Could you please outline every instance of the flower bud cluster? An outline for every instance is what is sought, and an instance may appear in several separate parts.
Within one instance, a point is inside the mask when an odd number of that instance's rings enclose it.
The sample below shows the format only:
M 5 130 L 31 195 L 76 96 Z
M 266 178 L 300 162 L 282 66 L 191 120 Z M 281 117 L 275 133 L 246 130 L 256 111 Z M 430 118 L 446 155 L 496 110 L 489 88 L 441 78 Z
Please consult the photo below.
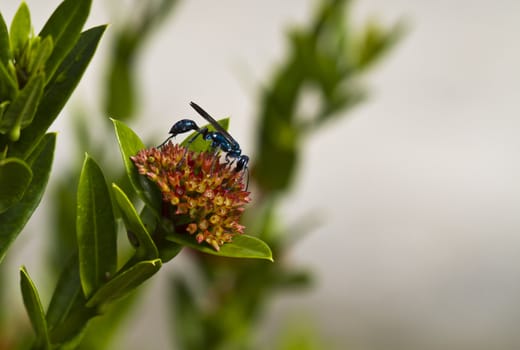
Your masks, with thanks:
M 249 192 L 245 191 L 245 186 L 242 173 L 235 171 L 233 167 L 221 160 L 219 154 L 214 152 L 194 152 L 182 146 L 169 142 L 161 147 L 141 150 L 137 155 L 131 157 L 140 174 L 145 176 L 157 185 L 161 192 L 163 201 L 173 210 L 167 211 L 178 234 L 184 232 L 194 236 L 198 244 L 205 242 L 218 251 L 224 243 L 231 242 L 234 235 L 243 233 L 244 227 L 239 222 L 246 203 L 250 201 Z

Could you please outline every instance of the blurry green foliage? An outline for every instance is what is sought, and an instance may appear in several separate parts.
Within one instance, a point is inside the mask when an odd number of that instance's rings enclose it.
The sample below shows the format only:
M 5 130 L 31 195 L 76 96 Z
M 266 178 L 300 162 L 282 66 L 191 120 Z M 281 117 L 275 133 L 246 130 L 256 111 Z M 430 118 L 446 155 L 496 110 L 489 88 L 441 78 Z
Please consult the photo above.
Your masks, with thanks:
M 153 0 L 144 2 L 134 2 L 137 9 L 134 13 L 138 14 L 133 19 L 124 23 L 116 30 L 114 43 L 112 48 L 106 83 L 107 83 L 105 96 L 104 98 L 105 110 L 108 116 L 122 120 L 129 119 L 135 115 L 139 95 L 136 90 L 139 85 L 135 80 L 136 61 L 142 46 L 147 40 L 149 36 L 162 22 L 171 11 L 178 0 Z
M 363 74 L 388 51 L 400 36 L 402 29 L 399 25 L 389 29 L 371 21 L 359 31 L 352 28 L 347 15 L 349 2 L 345 0 L 323 0 L 309 24 L 291 32 L 289 36 L 289 53 L 263 91 L 260 100 L 259 131 L 251 179 L 257 201 L 248 213 L 245 225 L 257 237 L 241 236 L 218 252 L 180 239 L 160 219 L 160 197 L 156 189 L 136 171 L 129 157 L 146 146 L 122 121 L 112 120 L 123 162 L 119 164 L 107 156 L 107 146 L 93 141 L 86 121 L 78 118 L 75 131 L 81 152 L 89 149 L 81 170 L 79 162 L 62 172 L 53 194 L 54 222 L 49 251 L 51 274 L 60 275 L 47 309 L 43 307 L 36 287 L 24 267 L 20 271 L 23 300 L 35 335 L 32 349 L 111 349 L 115 332 L 138 298 L 140 287 L 186 246 L 193 249 L 190 255 L 195 269 L 195 280 L 179 272 L 171 279 L 169 304 L 174 324 L 171 334 L 179 349 L 251 349 L 259 347 L 254 338 L 263 312 L 277 292 L 300 290 L 311 286 L 313 278 L 308 270 L 292 266 L 285 258 L 295 241 L 279 218 L 277 204 L 294 179 L 306 136 L 362 101 L 366 94 L 360 82 Z M 70 96 L 89 62 L 105 28 L 97 27 L 80 33 L 90 8 L 90 0 L 64 0 L 37 36 L 33 36 L 28 7 L 22 3 L 9 30 L 0 15 L 0 261 L 38 204 L 49 176 L 56 135 L 45 133 Z M 127 120 L 134 116 L 139 102 L 135 72 L 137 59 L 151 33 L 173 8 L 175 0 L 138 2 L 133 15 L 116 30 L 107 76 L 104 105 L 107 116 Z M 280 350 L 329 348 L 312 332 L 288 328 L 278 343 L 267 345 Z M 319 107 L 314 115 L 302 116 L 299 106 L 309 87 L 319 95 Z M 29 337 L 25 335 L 5 346 L 9 349 L 26 348 Z M 229 259 L 224 256 L 276 259 L 275 263 L 250 259 Z M 201 140 L 191 144 L 192 148 L 201 150 L 208 145 Z M 128 236 L 128 245 L 121 247 L 120 232 Z M 230 120 L 223 120 L 226 129 Z
M 280 333 L 276 348 L 280 350 L 315 350 L 330 349 L 335 347 L 331 343 L 321 339 L 315 327 L 309 319 L 306 323 L 302 322 L 302 319 L 299 319 L 294 321 L 290 321 L 289 326 Z M 346 348 L 342 347 L 341 350 L 347 350 Z M 306 321 L 305 317 L 303 321 Z
M 327 0 L 322 2 L 311 24 L 307 27 L 293 30 L 290 34 L 290 50 L 286 62 L 282 63 L 269 85 L 264 88 L 261 98 L 257 147 L 258 152 L 254 168 L 253 174 L 261 190 L 267 193 L 284 191 L 288 189 L 293 179 L 300 156 L 300 150 L 307 134 L 314 132 L 324 123 L 358 104 L 365 97 L 365 92 L 359 84 L 360 75 L 387 51 L 401 35 L 403 28 L 399 25 L 390 30 L 384 29 L 374 22 L 370 22 L 360 33 L 354 31 L 346 16 L 348 1 L 340 0 Z M 298 107 L 304 91 L 311 87 L 319 97 L 319 107 L 314 115 L 306 116 L 299 115 Z

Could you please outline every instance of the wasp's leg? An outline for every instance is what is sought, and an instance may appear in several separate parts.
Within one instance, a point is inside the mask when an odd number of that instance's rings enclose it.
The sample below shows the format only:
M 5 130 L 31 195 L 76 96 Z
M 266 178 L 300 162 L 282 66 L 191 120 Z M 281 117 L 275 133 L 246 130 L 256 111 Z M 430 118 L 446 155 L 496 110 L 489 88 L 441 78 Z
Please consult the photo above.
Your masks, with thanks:
M 184 153 L 182 159 L 177 166 L 177 168 L 182 165 L 186 157 L 189 146 L 201 135 L 205 135 L 207 132 L 207 128 L 198 129 L 194 136 L 191 137 L 187 142 Z

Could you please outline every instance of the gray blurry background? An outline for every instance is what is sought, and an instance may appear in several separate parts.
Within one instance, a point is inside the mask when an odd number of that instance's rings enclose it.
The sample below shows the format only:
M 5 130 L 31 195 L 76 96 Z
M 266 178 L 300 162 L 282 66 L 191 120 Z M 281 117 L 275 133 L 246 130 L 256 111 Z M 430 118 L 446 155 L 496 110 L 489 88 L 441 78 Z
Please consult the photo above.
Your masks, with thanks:
M 406 37 L 367 78 L 371 98 L 338 123 L 331 124 L 308 142 L 299 177 L 285 206 L 286 223 L 293 228 L 310 215 L 318 217 L 317 228 L 296 246 L 290 255 L 295 263 L 312 268 L 318 278 L 315 288 L 307 293 L 279 297 L 268 312 L 266 333 L 277 329 L 292 316 L 312 320 L 326 338 L 336 344 L 349 344 L 351 349 L 520 349 L 517 327 L 520 317 L 520 126 L 520 1 L 514 0 L 358 0 L 351 9 L 354 22 L 359 23 L 374 16 L 388 25 L 404 17 L 410 26 Z M 174 119 L 194 115 L 187 103 L 194 99 L 217 117 L 232 116 L 231 130 L 247 153 L 253 146 L 258 89 L 268 78 L 286 50 L 284 32 L 290 24 L 305 23 L 316 2 L 303 0 L 223 1 L 184 0 L 150 43 L 140 62 L 142 117 L 134 129 L 161 142 Z M 161 287 L 166 273 L 155 278 L 141 307 L 151 309 L 130 325 L 132 332 L 123 338 L 129 349 L 141 349 L 151 337 L 159 349 L 168 347 L 169 337 L 159 297 L 166 297 Z M 41 207 L 16 245 L 18 254 L 9 260 L 13 267 L 26 264 L 39 287 L 51 283 L 38 273 L 39 261 L 34 253 L 45 238 L 37 235 L 46 210 Z M 98 105 L 107 45 L 101 44 L 100 50 L 75 93 L 72 103 Z M 116 1 L 96 1 L 87 26 L 116 21 L 118 16 L 132 9 L 114 5 Z M 70 161 L 70 124 L 64 114 L 53 128 L 60 132 L 55 172 Z M 37 33 L 59 1 L 27 0 Z M 13 305 L 21 309 L 17 268 L 12 269 Z M 7 21 L 11 19 L 19 1 L 9 0 L 0 4 Z M 166 266 L 172 272 L 184 266 L 177 259 Z M 313 95 L 301 108 L 312 108 Z

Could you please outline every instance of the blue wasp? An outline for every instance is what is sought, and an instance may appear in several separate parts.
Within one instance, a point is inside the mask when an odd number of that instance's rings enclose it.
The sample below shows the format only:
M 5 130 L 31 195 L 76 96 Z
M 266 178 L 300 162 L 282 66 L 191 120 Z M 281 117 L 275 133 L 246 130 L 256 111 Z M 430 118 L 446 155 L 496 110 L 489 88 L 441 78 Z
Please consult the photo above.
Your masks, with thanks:
M 210 131 L 207 127 L 201 128 L 191 119 L 182 119 L 174 124 L 169 131 L 170 136 L 158 147 L 163 146 L 167 141 L 179 134 L 191 131 L 196 131 L 196 134 L 187 142 L 190 144 L 200 135 L 202 135 L 203 139 L 211 142 L 211 148 L 215 149 L 219 149 L 226 153 L 225 158 L 228 164 L 231 165 L 236 162 L 234 171 L 239 172 L 243 170 L 247 172 L 249 178 L 248 168 L 249 156 L 242 154 L 242 153 L 239 143 L 212 117 L 203 109 L 194 102 L 190 102 L 190 106 L 200 115 L 214 127 L 216 131 Z M 246 190 L 248 185 L 249 179 L 247 179 Z

